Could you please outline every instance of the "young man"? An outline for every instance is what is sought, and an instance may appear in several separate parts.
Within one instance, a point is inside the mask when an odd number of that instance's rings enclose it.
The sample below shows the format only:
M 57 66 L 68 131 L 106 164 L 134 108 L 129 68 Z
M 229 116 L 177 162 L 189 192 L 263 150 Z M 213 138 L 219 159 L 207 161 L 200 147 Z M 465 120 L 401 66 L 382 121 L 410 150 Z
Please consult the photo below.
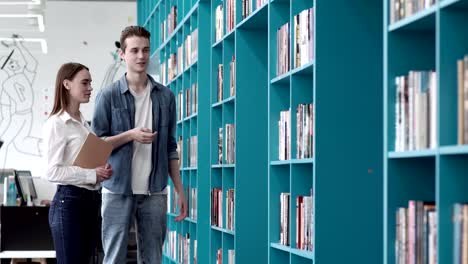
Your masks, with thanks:
M 186 203 L 180 177 L 175 129 L 176 125 L 176 109 L 175 96 L 169 89 L 153 80 L 146 72 L 150 55 L 150 33 L 142 27 L 130 26 L 122 31 L 120 39 L 121 44 L 120 57 L 126 62 L 127 72 L 122 78 L 101 91 L 97 98 L 95 112 L 92 124 L 95 133 L 113 144 L 114 150 L 109 160 L 114 172 L 112 179 L 103 183 L 102 200 L 102 237 L 105 264 L 126 263 L 128 232 L 135 217 L 136 223 L 138 255 L 138 263 L 162 263 L 162 249 L 166 232 L 167 195 L 166 187 L 169 173 L 179 198 L 180 215 L 174 221 L 182 221 L 186 216 Z

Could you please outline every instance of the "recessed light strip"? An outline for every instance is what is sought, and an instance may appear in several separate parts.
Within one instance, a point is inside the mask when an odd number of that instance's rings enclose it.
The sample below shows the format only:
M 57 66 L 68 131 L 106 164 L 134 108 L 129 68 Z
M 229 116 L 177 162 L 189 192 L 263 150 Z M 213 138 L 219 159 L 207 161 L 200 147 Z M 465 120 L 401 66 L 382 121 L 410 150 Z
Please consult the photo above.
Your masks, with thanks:
M 38 24 L 38 25 L 40 32 L 44 32 L 45 28 L 43 15 L 37 14 L 0 14 L 0 18 L 37 18 Z
M 11 41 L 28 42 L 38 42 L 41 44 L 41 48 L 43 53 L 46 54 L 48 53 L 48 49 L 46 40 L 42 38 L 1 38 L 0 36 L 0 41 Z
M 41 3 L 41 1 L 39 0 L 33 0 L 31 1 L 12 1 L 4 2 L 0 2 L 0 5 L 40 5 Z

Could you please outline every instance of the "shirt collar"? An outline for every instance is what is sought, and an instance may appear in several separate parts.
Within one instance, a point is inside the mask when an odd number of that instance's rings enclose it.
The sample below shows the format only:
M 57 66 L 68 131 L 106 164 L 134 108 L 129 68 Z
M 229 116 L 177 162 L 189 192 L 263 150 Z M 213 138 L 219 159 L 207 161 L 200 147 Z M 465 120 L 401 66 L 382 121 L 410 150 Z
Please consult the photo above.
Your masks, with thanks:
M 121 93 L 122 94 L 128 91 L 129 91 L 128 83 L 126 78 L 126 74 L 124 74 L 119 81 L 120 85 L 120 89 Z M 147 74 L 148 80 L 150 81 L 151 85 L 152 88 L 150 89 L 155 90 L 153 89 L 159 90 L 161 89 L 159 85 L 151 76 Z
M 74 119 L 70 116 L 68 112 L 64 111 L 62 111 L 59 116 L 60 119 L 65 123 L 70 120 L 72 121 L 79 122 L 79 121 Z M 82 124 L 87 121 L 85 121 L 83 116 L 81 112 L 80 113 L 81 122 Z

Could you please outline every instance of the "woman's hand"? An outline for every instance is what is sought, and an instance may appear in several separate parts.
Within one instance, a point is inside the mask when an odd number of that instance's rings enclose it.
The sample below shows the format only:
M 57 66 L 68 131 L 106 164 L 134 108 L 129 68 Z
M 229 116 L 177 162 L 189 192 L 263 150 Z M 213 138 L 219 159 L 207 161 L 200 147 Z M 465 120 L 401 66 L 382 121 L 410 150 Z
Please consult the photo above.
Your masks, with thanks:
M 105 164 L 107 165 L 100 166 L 95 169 L 96 171 L 96 183 L 99 183 L 109 179 L 112 175 L 113 171 L 111 165 L 109 164 Z

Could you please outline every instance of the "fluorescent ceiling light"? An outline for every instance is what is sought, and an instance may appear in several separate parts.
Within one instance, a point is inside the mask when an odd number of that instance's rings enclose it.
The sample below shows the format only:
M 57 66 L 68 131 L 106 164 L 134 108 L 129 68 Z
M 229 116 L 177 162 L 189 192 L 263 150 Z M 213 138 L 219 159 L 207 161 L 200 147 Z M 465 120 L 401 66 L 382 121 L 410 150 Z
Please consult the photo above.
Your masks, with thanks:
M 45 28 L 43 15 L 39 14 L 0 14 L 0 18 L 37 18 L 37 21 L 39 29 L 40 32 L 44 32 Z
M 39 42 L 41 45 L 42 51 L 45 55 L 46 54 L 48 53 L 48 49 L 46 40 L 42 38 L 0 38 L 0 41 L 11 41 L 28 42 Z
M 0 2 L 0 5 L 40 5 L 41 3 L 41 1 L 39 0 L 33 0 L 31 1 L 12 1 L 4 2 Z

